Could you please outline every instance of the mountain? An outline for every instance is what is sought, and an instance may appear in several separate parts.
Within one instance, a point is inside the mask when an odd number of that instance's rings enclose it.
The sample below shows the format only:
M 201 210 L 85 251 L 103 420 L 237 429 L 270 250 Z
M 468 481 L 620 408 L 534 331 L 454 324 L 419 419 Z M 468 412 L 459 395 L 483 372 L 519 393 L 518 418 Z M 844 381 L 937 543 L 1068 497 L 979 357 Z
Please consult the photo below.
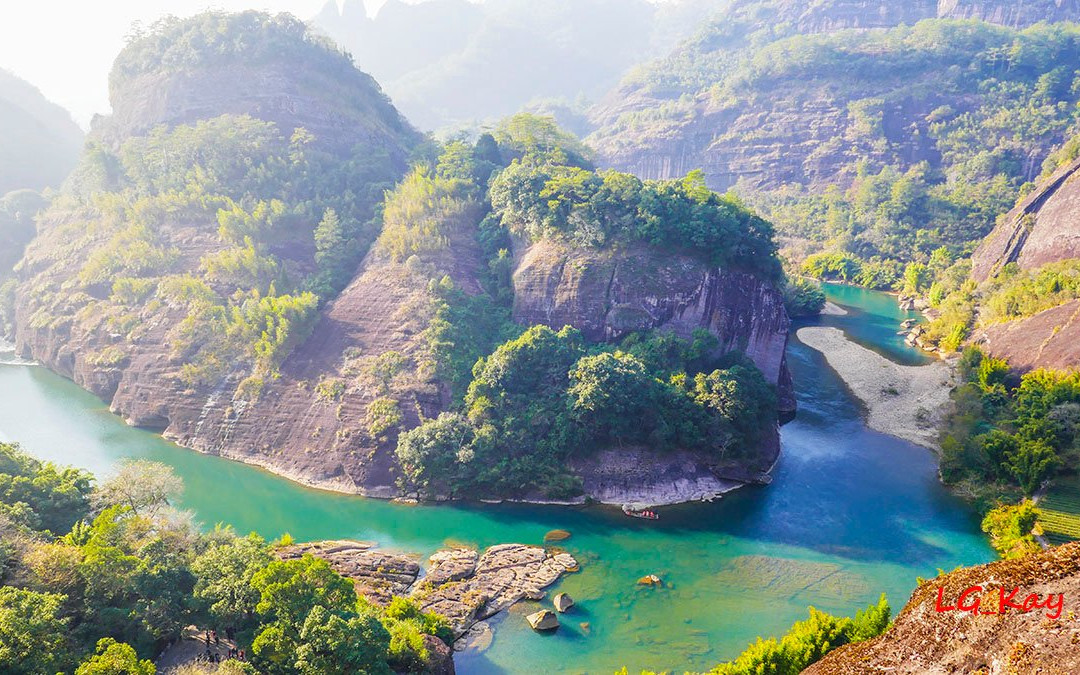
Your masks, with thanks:
M 994 65 L 995 53 L 1036 40 L 1039 32 L 1027 34 L 980 24 L 937 21 L 904 28 L 921 18 L 920 3 L 825 2 L 803 10 L 803 3 L 747 2 L 736 3 L 695 38 L 681 45 L 669 57 L 637 69 L 589 113 L 596 130 L 588 139 L 599 151 L 602 164 L 654 178 L 678 175 L 694 167 L 704 168 L 711 187 L 724 190 L 740 182 L 748 188 L 774 188 L 788 184 L 819 187 L 850 184 L 857 159 L 903 169 L 924 161 L 947 170 L 953 146 L 942 138 L 958 118 L 985 115 L 984 107 L 998 107 L 979 83 L 999 79 L 1030 83 L 1064 62 L 1055 58 Z M 1020 151 L 1044 153 L 1064 139 L 1061 132 Z M 1025 181 L 1037 175 L 1041 157 L 1018 168 Z M 999 11 L 969 12 L 997 18 Z
M 855 274 L 877 289 L 901 289 L 907 263 L 930 264 L 933 252 L 943 248 L 952 259 L 966 256 L 993 227 L 999 214 L 1010 209 L 1021 186 L 1039 177 L 1044 158 L 1080 128 L 1075 72 L 1067 65 L 1080 56 L 1077 25 L 1069 22 L 1027 24 L 1036 17 L 1014 3 L 896 3 L 829 0 L 815 3 L 745 0 L 731 4 L 693 38 L 682 43 L 666 57 L 634 69 L 587 114 L 593 130 L 585 140 L 596 149 L 598 164 L 647 178 L 667 178 L 701 167 L 711 188 L 734 191 L 776 224 L 787 257 L 798 262 L 819 251 L 838 251 L 851 256 L 864 272 Z M 1047 3 L 1041 16 L 1073 18 L 1069 3 Z
M 540 3 L 526 0 L 492 0 L 479 4 L 461 0 L 432 0 L 416 4 L 389 0 L 372 20 L 367 17 L 361 0 L 347 0 L 341 8 L 331 1 L 313 22 L 351 52 L 359 65 L 382 82 L 398 107 L 424 130 L 471 125 L 515 113 L 535 100 L 553 98 L 572 103 L 583 97 L 596 97 L 612 86 L 624 70 L 642 60 L 642 54 L 663 53 L 693 29 L 697 22 L 724 3 L 720 0 L 683 0 L 656 6 L 644 0 L 553 0 Z
M 211 13 L 162 22 L 135 38 L 118 58 L 110 79 L 114 115 L 97 119 L 81 162 L 40 220 L 39 231 L 20 263 L 13 301 L 17 349 L 100 396 L 133 425 L 155 429 L 185 446 L 262 466 L 309 485 L 377 496 L 492 497 L 685 501 L 762 479 L 778 454 L 777 414 L 794 406 L 784 355 L 788 325 L 771 226 L 733 199 L 711 193 L 697 175 L 656 184 L 594 171 L 580 142 L 543 117 L 517 115 L 474 144 L 426 142 L 398 113 L 372 78 L 354 67 L 351 59 L 289 15 Z M 603 450 L 618 447 L 634 453 L 632 465 L 604 459 Z
M 1072 543 L 1021 558 L 956 570 L 922 581 L 887 633 L 871 640 L 840 647 L 803 672 L 809 675 L 850 675 L 886 672 L 930 674 L 955 672 L 1046 673 L 1071 673 L 1080 670 L 1080 651 L 1076 650 L 1077 619 L 1068 607 L 1080 589 L 1080 543 Z M 1001 612 L 1001 595 L 1022 606 L 1033 593 L 1041 605 L 1025 613 L 1008 607 Z M 969 589 L 976 589 L 963 598 L 966 607 L 979 600 L 978 611 L 955 611 L 958 597 Z M 954 611 L 937 611 L 937 607 L 952 607 Z
M 0 137 L 0 195 L 19 189 L 27 188 L 39 191 L 47 187 L 57 187 L 75 165 L 83 143 L 83 133 L 64 109 L 48 101 L 36 88 L 6 71 L 0 70 Z

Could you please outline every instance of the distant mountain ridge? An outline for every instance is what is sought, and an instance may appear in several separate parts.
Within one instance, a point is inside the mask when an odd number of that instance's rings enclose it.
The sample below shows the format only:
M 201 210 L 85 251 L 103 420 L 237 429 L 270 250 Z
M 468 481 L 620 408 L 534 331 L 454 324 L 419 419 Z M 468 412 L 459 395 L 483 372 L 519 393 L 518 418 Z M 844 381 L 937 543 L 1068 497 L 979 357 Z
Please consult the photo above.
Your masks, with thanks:
M 360 68 L 372 73 L 384 86 L 396 105 L 419 127 L 426 130 L 472 125 L 481 120 L 494 120 L 516 112 L 536 99 L 555 98 L 571 103 L 581 96 L 595 97 L 612 87 L 625 70 L 653 55 L 663 54 L 709 15 L 727 4 L 728 0 L 683 0 L 655 5 L 643 0 L 489 0 L 479 5 L 465 0 L 433 0 L 416 4 L 389 0 L 373 19 L 368 17 L 362 0 L 346 0 L 340 10 L 336 0 L 331 0 L 312 22 L 353 54 Z
M 0 69 L 0 196 L 12 190 L 28 188 L 38 190 L 48 187 L 57 187 L 74 167 L 82 147 L 83 133 L 66 110 L 46 99 L 35 87 L 6 71 Z

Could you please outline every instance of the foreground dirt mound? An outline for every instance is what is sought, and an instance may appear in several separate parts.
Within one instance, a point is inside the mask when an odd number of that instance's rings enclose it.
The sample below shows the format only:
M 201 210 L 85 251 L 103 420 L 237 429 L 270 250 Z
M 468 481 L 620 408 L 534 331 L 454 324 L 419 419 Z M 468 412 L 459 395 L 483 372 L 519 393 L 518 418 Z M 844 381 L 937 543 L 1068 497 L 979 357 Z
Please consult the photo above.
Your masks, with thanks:
M 880 638 L 838 649 L 804 672 L 821 675 L 895 673 L 1072 674 L 1080 672 L 1080 541 L 1016 561 L 1003 561 L 958 570 L 921 583 L 897 618 L 893 627 Z M 1014 589 L 1019 589 L 1010 600 L 1020 606 L 1034 593 L 1043 605 L 1024 612 L 1006 607 L 1002 614 L 1000 589 L 1004 589 L 1007 600 Z M 981 587 L 982 592 L 970 592 L 960 605 L 968 608 L 979 598 L 978 612 L 939 609 L 957 606 L 961 595 L 973 587 Z

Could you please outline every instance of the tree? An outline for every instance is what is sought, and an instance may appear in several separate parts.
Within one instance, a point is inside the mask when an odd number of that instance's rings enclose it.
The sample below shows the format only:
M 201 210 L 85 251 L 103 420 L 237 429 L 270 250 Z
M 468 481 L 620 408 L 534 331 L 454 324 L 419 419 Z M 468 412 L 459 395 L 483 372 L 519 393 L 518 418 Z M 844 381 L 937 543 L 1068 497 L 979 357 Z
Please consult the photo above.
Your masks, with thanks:
M 599 439 L 621 440 L 646 427 L 647 419 L 654 411 L 657 383 L 646 371 L 644 364 L 632 355 L 621 352 L 582 357 L 570 372 L 569 403 L 574 420 L 593 431 Z
M 135 650 L 129 645 L 118 642 L 111 638 L 104 638 L 98 641 L 95 654 L 81 664 L 75 671 L 75 675 L 153 675 L 156 671 L 153 663 L 148 660 L 139 660 Z
M 1007 468 L 1027 495 L 1032 495 L 1038 488 L 1060 465 L 1060 461 L 1054 449 L 1042 440 L 1025 440 L 1009 455 Z
M 54 673 L 69 667 L 68 618 L 62 616 L 61 607 L 66 600 L 66 596 L 30 591 L 3 585 L 0 589 L 0 672 L 16 675 L 39 675 L 43 673 Z
M 102 484 L 94 495 L 94 501 L 100 507 L 122 505 L 130 508 L 134 514 L 153 517 L 172 504 L 183 490 L 182 482 L 168 465 L 146 460 L 130 460 L 122 463 L 117 473 Z
M 1010 559 L 1022 557 L 1041 549 L 1032 535 L 1038 519 L 1038 511 L 1032 501 L 1025 500 L 1016 505 L 1001 505 L 988 512 L 982 522 L 981 529 L 991 537 L 991 544 L 1003 558 Z
M 213 544 L 192 561 L 191 569 L 197 580 L 193 592 L 194 598 L 200 603 L 202 611 L 221 625 L 240 630 L 253 627 L 261 594 L 253 584 L 254 575 L 266 567 L 273 559 L 266 547 L 265 541 L 255 533 L 239 539 L 228 532 L 224 540 Z
M 252 585 L 261 595 L 256 608 L 265 623 L 278 622 L 294 635 L 298 635 L 311 608 L 319 604 L 333 613 L 348 613 L 354 609 L 356 601 L 356 592 L 351 582 L 332 570 L 325 560 L 306 554 L 302 557 L 289 560 L 274 560 L 252 576 Z
M 299 644 L 296 653 L 296 669 L 304 675 L 348 675 L 354 673 L 369 673 L 373 675 L 391 672 L 387 662 L 390 640 L 390 635 L 377 618 L 368 612 L 346 618 L 331 613 L 323 606 L 314 606 L 301 628 Z

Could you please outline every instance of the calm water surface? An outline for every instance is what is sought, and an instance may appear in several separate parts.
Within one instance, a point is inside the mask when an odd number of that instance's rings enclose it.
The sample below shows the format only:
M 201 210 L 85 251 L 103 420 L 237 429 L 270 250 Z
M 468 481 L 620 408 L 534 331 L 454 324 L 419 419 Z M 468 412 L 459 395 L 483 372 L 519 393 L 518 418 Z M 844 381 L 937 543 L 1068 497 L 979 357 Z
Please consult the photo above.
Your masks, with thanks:
M 974 514 L 939 486 L 931 452 L 865 428 L 856 403 L 818 353 L 793 340 L 788 355 L 798 394 L 799 414 L 782 432 L 783 454 L 771 486 L 744 489 L 716 503 L 668 508 L 657 523 L 630 520 L 613 510 L 523 506 L 406 506 L 306 489 L 258 469 L 181 449 L 150 433 L 128 428 L 95 397 L 40 367 L 0 365 L 0 440 L 15 440 L 40 457 L 108 473 L 119 459 L 136 457 L 169 463 L 186 482 L 183 504 L 205 524 L 225 523 L 272 538 L 287 532 L 299 539 L 356 538 L 426 555 L 447 544 L 481 546 L 509 542 L 540 543 L 546 531 L 560 527 L 574 533 L 564 546 L 584 563 L 581 573 L 565 577 L 556 590 L 568 591 L 579 603 L 554 635 L 533 634 L 520 616 L 536 606 L 525 602 L 495 620 L 495 641 L 486 652 L 460 654 L 456 660 L 461 673 L 609 673 L 618 668 L 683 671 L 706 669 L 737 654 L 758 634 L 778 634 L 805 615 L 807 605 L 846 615 L 875 600 L 884 590 L 897 610 L 907 600 L 917 577 L 993 558 L 979 532 Z M 841 286 L 828 286 L 830 298 L 850 311 L 845 317 L 823 317 L 819 323 L 843 328 L 852 338 L 900 362 L 919 363 L 925 359 L 894 335 L 904 315 L 889 296 Z M 635 580 L 653 572 L 668 582 L 663 589 L 638 588 Z

